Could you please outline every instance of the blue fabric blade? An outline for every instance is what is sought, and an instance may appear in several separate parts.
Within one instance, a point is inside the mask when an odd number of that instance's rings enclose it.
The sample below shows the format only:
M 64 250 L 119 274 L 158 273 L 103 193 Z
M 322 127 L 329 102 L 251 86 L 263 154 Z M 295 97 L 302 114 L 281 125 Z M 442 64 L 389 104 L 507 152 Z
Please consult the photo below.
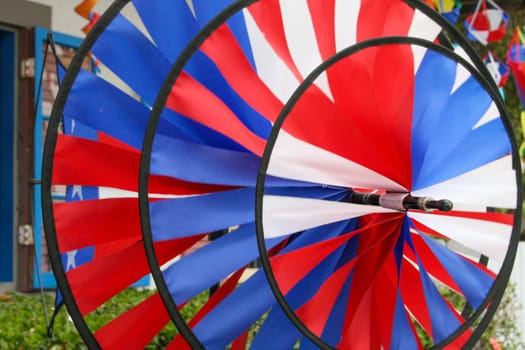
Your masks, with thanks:
M 271 306 L 275 305 L 276 301 L 271 290 L 268 285 L 266 278 L 262 270 L 259 270 L 249 279 L 232 292 L 223 302 L 219 304 L 205 317 L 194 327 L 193 331 L 200 340 L 206 349 L 212 349 L 223 350 L 230 343 L 244 332 L 266 312 Z
M 203 125 L 185 117 L 178 113 L 164 107 L 160 119 L 174 126 L 184 132 L 188 136 L 183 139 L 209 146 L 246 152 L 250 152 L 230 138 L 219 133 Z M 157 130 L 159 133 L 160 126 Z M 154 142 L 156 142 L 156 135 Z
M 151 157 L 151 163 L 150 170 L 152 174 L 169 176 L 188 181 L 199 183 L 231 185 L 234 186 L 254 186 L 256 182 L 257 174 L 260 162 L 259 157 L 249 153 L 217 148 L 183 141 L 157 135 Z
M 190 8 L 185 0 L 170 0 L 158 2 L 147 0 L 133 0 L 133 4 L 137 10 L 144 25 L 159 49 L 168 59 L 172 63 L 176 60 L 182 51 L 194 36 L 199 32 L 200 28 Z
M 198 336 L 207 349 L 222 349 L 245 331 L 271 307 L 276 305 L 276 301 L 269 287 L 265 277 L 263 271 L 259 270 L 256 274 L 238 288 L 204 318 L 199 323 L 194 329 L 194 333 Z M 308 230 L 301 234 L 286 247 L 282 253 L 288 252 L 311 244 L 322 240 L 337 236 L 348 225 L 348 221 L 343 221 Z
M 452 150 L 447 154 L 440 155 L 442 160 L 433 164 L 435 166 L 423 169 L 418 178 L 414 180 L 413 189 L 415 190 L 427 187 L 452 178 L 487 164 L 511 153 L 512 149 L 508 134 L 500 119 L 495 119 L 473 130 L 462 140 L 458 143 L 457 147 Z
M 163 136 L 157 135 L 152 153 L 150 171 L 153 174 L 168 176 L 191 182 L 210 184 L 217 184 L 235 186 L 250 186 L 255 187 L 260 163 L 260 158 L 250 153 L 212 147 Z M 266 180 L 266 186 L 288 186 L 319 187 L 317 191 L 324 191 L 321 187 L 315 184 L 308 183 L 268 176 Z M 327 187 L 324 192 L 325 195 L 339 193 L 341 189 Z M 299 194 L 300 190 L 295 193 Z
M 346 264 L 355 258 L 358 251 L 359 236 L 356 236 L 349 240 L 344 246 L 344 252 L 341 257 L 341 258 L 338 262 L 336 269 L 338 269 Z
M 448 306 L 443 299 L 443 298 L 433 283 L 425 269 L 422 266 L 420 260 L 418 263 L 425 296 L 429 310 L 432 326 L 432 332 L 436 343 L 445 339 L 457 329 L 460 325 L 459 321 L 452 313 Z
M 254 212 L 255 208 L 255 191 L 253 187 L 238 189 L 196 196 L 184 197 L 158 201 L 153 201 L 150 205 L 151 224 L 153 237 L 155 241 L 179 238 L 201 233 L 211 232 L 233 226 L 249 223 L 255 220 Z M 307 197 L 320 199 L 332 195 L 330 191 L 325 192 L 314 187 L 302 189 L 307 194 L 311 194 Z
M 421 281 L 431 321 L 432 329 L 432 333 L 434 338 L 434 342 L 438 343 L 445 339 L 457 329 L 460 325 L 459 321 L 452 312 L 442 296 L 436 287 L 422 263 L 411 239 L 410 234 L 406 236 L 406 241 L 409 246 L 416 255 Z
M 295 235 L 291 238 L 291 242 L 285 247 L 281 253 L 282 254 L 326 240 L 333 238 L 337 236 L 349 232 L 346 230 L 348 223 L 357 219 L 350 219 L 352 220 L 347 220 L 336 222 L 306 230 L 300 234 Z
M 122 16 L 117 17 L 101 37 L 93 49 L 96 55 L 152 106 L 157 91 L 170 68 L 169 62 L 175 59 L 193 36 L 197 33 L 199 28 L 185 1 L 171 1 L 165 4 L 167 8 L 159 10 L 160 5 L 150 4 L 150 1 L 136 0 L 134 2 L 148 29 L 155 33 L 154 40 L 163 44 L 158 49 L 169 51 L 167 60 L 147 38 Z M 186 66 L 185 70 L 202 84 L 212 91 L 253 131 L 260 136 L 266 138 L 269 134 L 271 127 L 270 123 L 261 116 L 237 96 L 233 92 L 212 61 L 200 52 L 196 52 Z M 120 44 L 116 46 L 114 56 L 122 56 L 123 58 L 109 56 L 110 46 L 124 40 L 135 40 L 137 47 L 124 47 Z M 158 18 L 154 17 L 160 13 L 164 14 Z M 213 7 L 208 2 L 207 7 Z M 146 66 L 154 66 L 154 69 Z
M 283 350 L 287 350 L 292 349 L 301 335 L 299 331 L 288 318 L 284 313 L 280 307 L 276 304 L 271 310 L 265 321 L 260 328 L 259 332 L 256 334 L 250 348 L 252 350 L 264 350 L 268 349 Z
M 169 71 L 171 66 L 168 59 L 132 24 L 122 16 L 117 16 L 101 36 L 94 46 L 93 51 L 96 56 L 128 85 L 149 105 L 153 105 L 158 91 Z M 261 137 L 268 137 L 271 127 L 270 123 L 238 97 L 231 89 L 213 63 L 203 55 L 197 52 L 188 63 L 185 69 L 203 85 L 215 94 L 251 129 Z M 174 35 L 167 35 L 171 38 Z
M 293 347 L 298 338 L 298 334 L 294 332 L 294 327 L 284 314 L 280 308 L 273 308 L 269 314 L 259 333 L 255 338 L 251 349 L 266 349 L 270 348 L 281 349 L 289 349 Z M 295 310 L 312 298 L 329 276 L 333 273 L 344 250 L 344 247 L 337 250 L 324 260 L 303 278 L 286 296 L 286 300 L 291 308 Z M 281 347 L 281 341 L 287 345 L 287 347 Z
M 398 274 L 398 282 L 396 286 L 397 293 L 396 302 L 394 313 L 391 343 L 391 349 L 404 350 L 414 349 L 415 350 L 418 348 L 418 344 L 413 333 L 410 323 L 409 323 L 399 287 L 399 282 L 401 278 L 402 261 L 404 253 L 405 242 L 409 241 L 412 248 L 412 245 L 410 226 L 411 222 L 406 218 L 403 222 L 402 231 L 394 249 L 394 253 Z
M 189 255 L 179 260 L 162 272 L 169 288 L 171 294 L 176 303 L 181 304 L 190 298 L 209 288 L 213 285 L 226 277 L 231 273 L 239 269 L 258 258 L 259 254 L 257 244 L 254 224 L 249 224 L 240 227 L 236 230 L 217 239 Z M 280 243 L 284 238 L 283 237 L 266 240 L 266 244 L 269 249 L 273 248 L 276 244 Z
M 447 248 L 422 234 L 421 236 L 434 253 L 463 292 L 469 304 L 474 308 L 478 308 L 484 300 L 494 280 L 487 274 L 466 261 L 455 253 Z
M 470 77 L 451 95 L 440 117 L 439 121 L 434 127 L 434 134 L 429 138 L 430 142 L 425 152 L 424 159 L 417 178 L 422 178 L 427 174 L 430 169 L 435 169 L 436 165 L 442 161 L 445 157 L 458 147 L 461 143 L 472 131 L 475 126 L 488 109 L 492 100 L 488 94 L 474 78 Z M 424 135 L 412 134 L 412 138 L 420 138 Z
M 96 134 L 95 130 L 101 131 L 137 149 L 142 147 L 144 131 L 146 127 L 150 112 L 148 108 L 99 77 L 86 71 L 80 71 L 64 108 L 64 115 L 92 128 Z M 160 132 L 175 137 L 184 137 L 186 136 L 169 123 L 160 120 L 159 127 Z
M 123 16 L 118 14 L 98 39 L 92 49 L 93 54 L 118 76 L 142 98 L 149 106 L 153 105 L 158 91 L 170 69 L 169 61 L 161 54 L 151 41 Z
M 443 55 L 428 49 L 420 65 L 415 77 L 414 102 L 412 133 L 412 162 L 413 178 L 416 179 L 423 161 L 426 150 L 431 139 L 436 136 L 434 129 L 438 122 L 445 105 L 449 99 L 456 75 L 456 63 L 452 60 L 447 58 Z M 439 74 L 435 74 L 437 69 L 439 69 Z
M 418 350 L 418 344 L 416 340 L 408 319 L 400 293 L 398 291 L 396 304 L 395 308 L 393 328 L 392 333 L 392 337 L 390 347 L 391 350 Z
M 300 345 L 299 349 L 304 350 L 318 350 L 319 348 L 318 346 L 313 343 L 307 338 L 304 336 L 303 335 L 300 339 Z
M 184 197 L 166 200 L 150 202 L 151 229 L 154 241 L 159 241 L 184 237 L 202 233 L 217 231 L 222 229 L 255 221 L 255 192 L 252 187 L 197 196 Z
M 235 186 L 255 186 L 259 166 L 260 162 L 260 158 L 250 153 L 236 151 L 211 147 L 157 135 L 151 157 L 151 173 L 169 176 L 188 181 L 201 183 L 230 185 Z
M 329 344 L 336 346 L 341 339 L 341 335 L 343 331 L 344 322 L 345 322 L 348 299 L 350 292 L 352 277 L 352 273 L 345 283 L 338 297 L 336 302 L 333 306 L 331 313 L 328 319 L 322 335 L 322 339 Z M 306 347 L 306 349 L 313 349 L 312 347 Z

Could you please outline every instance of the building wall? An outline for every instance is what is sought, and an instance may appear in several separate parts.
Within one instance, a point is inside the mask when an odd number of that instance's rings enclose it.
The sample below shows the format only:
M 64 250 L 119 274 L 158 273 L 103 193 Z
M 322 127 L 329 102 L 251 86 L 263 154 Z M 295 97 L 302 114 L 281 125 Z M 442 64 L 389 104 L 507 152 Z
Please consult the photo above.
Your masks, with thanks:
M 38 3 L 49 6 L 52 10 L 52 14 L 51 29 L 58 32 L 79 37 L 85 36 L 81 29 L 86 25 L 87 21 L 83 18 L 74 12 L 75 6 L 82 2 L 80 0 L 31 0 L 35 3 Z M 113 1 L 111 0 L 100 0 L 94 8 L 95 11 L 101 14 L 110 6 Z M 133 21 L 138 19 L 138 16 L 131 6 L 128 5 L 124 10 L 124 14 Z

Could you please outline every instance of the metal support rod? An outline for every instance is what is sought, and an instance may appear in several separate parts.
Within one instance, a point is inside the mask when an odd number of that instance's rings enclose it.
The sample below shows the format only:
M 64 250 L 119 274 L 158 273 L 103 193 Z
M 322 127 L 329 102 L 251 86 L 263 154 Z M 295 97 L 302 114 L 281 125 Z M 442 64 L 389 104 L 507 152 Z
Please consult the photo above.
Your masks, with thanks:
M 357 192 L 353 191 L 348 198 L 350 203 L 379 206 L 386 208 L 403 211 L 414 209 L 429 211 L 437 210 L 445 212 L 452 210 L 453 204 L 450 200 L 444 199 L 436 200 L 429 197 L 421 197 L 413 196 L 407 193 L 395 193 L 389 192 L 378 194 L 380 193 L 371 193 Z

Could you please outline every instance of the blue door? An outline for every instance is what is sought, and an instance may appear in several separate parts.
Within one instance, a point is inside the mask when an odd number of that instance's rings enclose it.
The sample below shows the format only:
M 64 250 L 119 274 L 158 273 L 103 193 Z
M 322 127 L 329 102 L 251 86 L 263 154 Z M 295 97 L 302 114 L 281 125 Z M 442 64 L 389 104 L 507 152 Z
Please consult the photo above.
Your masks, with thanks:
M 14 169 L 13 165 L 14 151 L 14 129 L 15 97 L 14 93 L 15 89 L 15 33 L 10 31 L 0 29 L 0 283 L 6 283 L 13 282 L 13 276 L 14 226 L 13 222 L 14 212 L 13 188 L 14 182 Z

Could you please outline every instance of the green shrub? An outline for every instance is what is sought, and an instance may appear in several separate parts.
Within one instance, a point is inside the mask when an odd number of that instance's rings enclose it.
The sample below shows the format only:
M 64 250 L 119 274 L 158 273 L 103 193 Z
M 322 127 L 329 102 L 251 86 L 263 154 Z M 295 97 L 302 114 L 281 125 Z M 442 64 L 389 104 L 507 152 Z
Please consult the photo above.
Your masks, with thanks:
M 20 294 L 6 294 L 0 296 L 0 350 L 23 350 L 48 349 L 52 350 L 79 349 L 87 349 L 64 309 L 59 312 L 55 322 L 53 338 L 48 338 L 45 318 L 41 299 L 39 294 L 24 295 Z M 521 339 L 517 324 L 516 311 L 520 308 L 514 286 L 509 285 L 496 314 L 482 338 L 474 350 L 485 350 L 492 349 L 490 343 L 492 339 L 498 340 L 504 350 L 516 350 L 525 349 L 525 345 Z M 97 329 L 107 322 L 139 302 L 149 296 L 153 292 L 146 290 L 128 289 L 109 301 L 87 317 L 86 319 L 91 329 Z M 171 323 L 158 334 L 146 348 L 151 350 L 164 348 L 173 338 L 177 333 L 175 328 Z M 186 319 L 191 318 L 200 308 L 206 300 L 206 293 L 203 293 L 185 306 L 181 312 Z M 49 307 L 54 303 L 52 294 L 46 294 L 46 302 Z M 257 330 L 255 329 L 250 333 L 250 339 Z

